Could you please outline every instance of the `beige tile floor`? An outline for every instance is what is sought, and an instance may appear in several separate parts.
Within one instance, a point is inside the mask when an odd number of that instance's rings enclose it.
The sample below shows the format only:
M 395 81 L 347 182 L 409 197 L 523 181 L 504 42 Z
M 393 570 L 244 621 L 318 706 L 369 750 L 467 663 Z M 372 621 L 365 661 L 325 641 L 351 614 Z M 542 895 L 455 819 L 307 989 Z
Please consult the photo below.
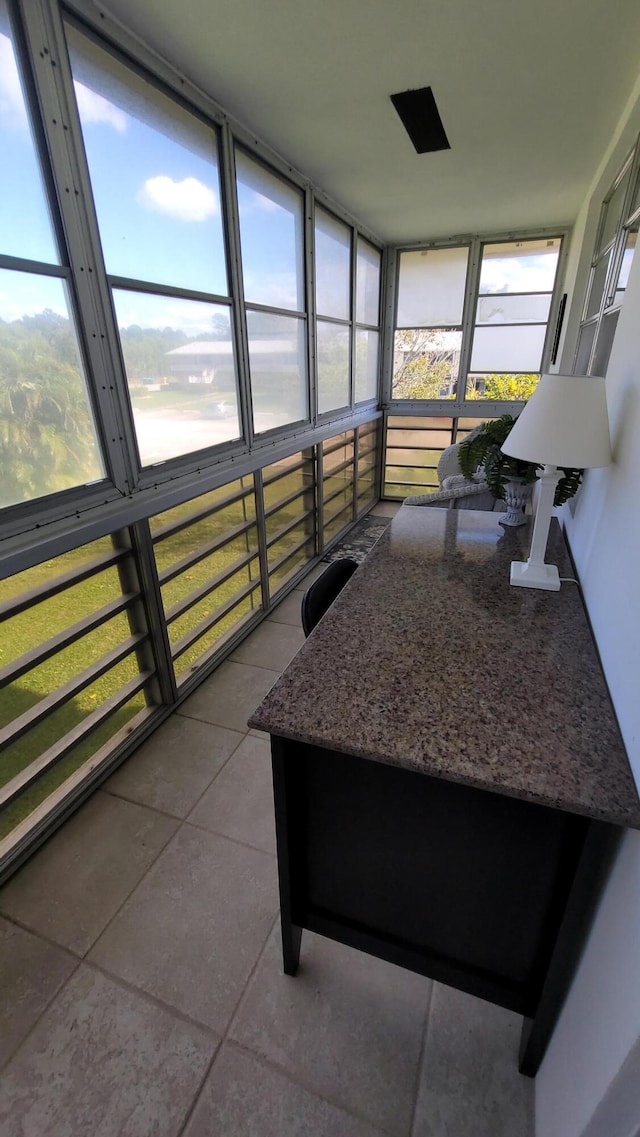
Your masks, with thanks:
M 0 1133 L 9 1137 L 335 1137 L 533 1137 L 533 1085 L 517 1074 L 518 1017 L 307 932 L 298 977 L 285 978 L 280 967 L 274 834 L 267 738 L 246 728 L 246 719 L 301 643 L 299 588 L 0 892 Z

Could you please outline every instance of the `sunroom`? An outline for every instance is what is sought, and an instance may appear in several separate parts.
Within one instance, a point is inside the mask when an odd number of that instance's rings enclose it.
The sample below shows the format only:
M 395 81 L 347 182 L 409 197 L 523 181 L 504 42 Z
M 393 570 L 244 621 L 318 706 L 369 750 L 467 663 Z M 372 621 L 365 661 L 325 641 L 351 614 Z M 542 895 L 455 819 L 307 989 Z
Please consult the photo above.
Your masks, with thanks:
M 265 895 L 273 846 L 263 800 L 259 820 L 253 795 L 264 794 L 267 742 L 245 724 L 254 707 L 303 641 L 297 616 L 303 589 L 361 518 L 386 522 L 407 495 L 437 489 L 440 454 L 491 417 L 519 413 L 543 372 L 606 375 L 615 463 L 591 474 L 562 518 L 632 767 L 637 771 L 637 605 L 628 567 L 638 551 L 631 439 L 637 417 L 638 266 L 633 261 L 640 216 L 640 100 L 634 38 L 640 21 L 632 4 L 490 11 L 351 5 L 302 12 L 296 5 L 186 5 L 0 0 L 0 896 L 9 976 L 21 951 L 52 952 L 41 1002 L 13 1029 L 6 1055 L 12 1133 L 47 1127 L 15 1104 L 50 1016 L 61 1015 L 74 983 L 118 984 L 135 1001 L 139 990 L 155 1012 L 187 1023 L 197 1077 L 174 1073 L 177 1106 L 150 1104 L 159 1082 L 150 1059 L 126 1093 L 141 1091 L 132 1129 L 105 1106 L 105 1132 L 265 1132 L 300 1125 L 309 1111 L 309 1133 L 533 1133 L 533 1089 L 512 1071 L 513 1022 L 403 984 L 385 970 L 359 991 L 358 962 L 340 957 L 350 993 L 334 993 L 354 1019 L 329 1011 L 327 1046 L 337 1054 L 374 991 L 396 995 L 403 1012 L 374 1025 L 353 1092 L 327 1072 L 312 1073 L 314 1019 L 288 1021 L 303 1052 L 280 1059 L 275 1039 L 265 1042 L 269 989 L 252 978 L 273 965 L 272 913 Z M 259 893 L 250 962 L 227 980 L 233 993 L 199 1015 L 196 994 L 173 997 L 168 976 L 155 984 L 135 961 L 133 925 L 118 937 L 129 895 L 148 883 L 169 847 L 204 832 L 251 850 L 244 870 Z M 536 1089 L 536 1133 L 541 1137 L 605 1134 L 616 1076 L 629 1085 L 640 1045 L 640 1004 L 629 999 L 622 1015 L 615 973 L 626 975 L 639 936 L 637 896 L 625 903 L 640 853 L 635 832 L 627 835 Z M 430 88 L 445 137 L 418 154 L 389 95 Z M 492 1073 L 476 1072 L 460 1120 L 453 1103 L 460 1052 L 445 1051 L 447 1029 L 473 1039 L 471 1066 L 487 1045 Z M 397 1071 L 407 1023 L 411 1061 L 403 1085 L 389 1085 L 369 1102 L 366 1068 L 376 1048 Z M 278 1115 L 255 1101 L 244 1116 L 229 1087 L 263 1085 L 264 1099 L 290 1104 Z M 204 891 L 192 904 L 223 903 L 244 877 L 223 867 L 218 892 Z M 84 878 L 81 863 L 116 834 L 120 847 Z M 42 1098 L 60 1132 L 76 1096 Z M 73 901 L 56 896 L 60 873 L 76 878 Z M 596 1002 L 601 1028 L 584 1029 L 585 1007 Z M 104 911 L 78 916 L 104 886 Z M 84 1101 L 69 1132 L 87 1132 Z M 130 1012 L 143 1036 L 147 1004 Z M 201 855 L 181 853 L 189 876 Z

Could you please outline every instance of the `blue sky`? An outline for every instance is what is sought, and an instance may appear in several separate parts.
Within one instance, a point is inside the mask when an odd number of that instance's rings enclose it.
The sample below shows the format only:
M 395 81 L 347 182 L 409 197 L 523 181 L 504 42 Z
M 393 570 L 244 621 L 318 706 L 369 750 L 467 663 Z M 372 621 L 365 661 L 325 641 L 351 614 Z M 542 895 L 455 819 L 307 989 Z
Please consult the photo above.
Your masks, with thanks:
M 75 84 L 107 271 L 111 274 L 220 295 L 228 295 L 215 132 L 137 78 L 129 100 L 127 92 L 127 71 L 93 46 L 89 66 L 97 76 L 96 59 L 109 71 L 103 89 L 121 94 L 108 100 L 100 91 L 101 81 L 87 85 L 84 60 L 76 64 L 84 80 Z M 238 193 L 243 250 L 246 298 L 292 309 L 304 309 L 302 286 L 301 196 L 245 157 L 240 157 Z M 57 264 L 54 237 L 10 41 L 0 32 L 0 144 L 4 158 L 0 210 L 0 253 Z M 160 300 L 122 293 L 117 309 L 122 322 L 161 327 L 173 322 L 190 334 L 204 334 L 212 310 L 200 302 Z M 50 307 L 64 313 L 63 290 L 56 284 L 23 273 L 10 278 L 5 271 L 0 280 L 0 317 L 9 320 Z M 72 50 L 72 65 L 75 71 L 77 55 Z M 83 44 L 74 32 L 73 45 Z M 128 113 L 129 102 L 138 113 Z

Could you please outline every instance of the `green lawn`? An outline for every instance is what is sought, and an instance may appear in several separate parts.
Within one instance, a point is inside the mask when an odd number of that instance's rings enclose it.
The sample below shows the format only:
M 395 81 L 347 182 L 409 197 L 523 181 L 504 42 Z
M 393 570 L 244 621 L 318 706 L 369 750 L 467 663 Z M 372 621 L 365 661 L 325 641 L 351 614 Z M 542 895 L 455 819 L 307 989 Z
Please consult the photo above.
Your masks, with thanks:
M 253 560 L 168 626 L 172 644 L 226 604 L 246 582 L 255 581 L 258 587 L 175 661 L 178 681 L 191 673 L 208 653 L 261 604 L 257 547 L 256 526 L 185 571 L 161 589 L 165 610 L 188 596 L 249 551 Z M 5 621 L 0 649 L 0 666 L 4 666 L 121 594 L 118 569 L 110 568 Z M 124 612 L 22 676 L 3 691 L 0 726 L 8 724 L 123 642 L 130 634 L 128 619 Z M 134 653 L 34 727 L 4 751 L 0 764 L 0 785 L 8 781 L 76 726 L 139 672 Z M 0 813 L 0 838 L 7 833 L 145 707 L 144 694 L 140 692 Z M 156 560 L 160 572 L 245 521 L 255 521 L 253 494 L 157 543 Z M 113 547 L 107 537 L 0 582 L 0 603 L 81 565 Z M 165 524 L 187 518 L 195 510 L 229 496 L 242 485 L 238 481 L 150 520 L 152 534 Z M 303 485 L 302 471 L 294 471 L 264 489 L 267 509 Z M 272 533 L 301 515 L 303 497 L 275 512 L 270 522 Z M 299 526 L 278 541 L 269 553 L 271 563 L 297 543 L 305 527 Z M 306 557 L 304 549 L 274 577 L 279 584 L 315 552 L 311 544 Z M 253 478 L 243 480 L 245 486 L 252 486 Z

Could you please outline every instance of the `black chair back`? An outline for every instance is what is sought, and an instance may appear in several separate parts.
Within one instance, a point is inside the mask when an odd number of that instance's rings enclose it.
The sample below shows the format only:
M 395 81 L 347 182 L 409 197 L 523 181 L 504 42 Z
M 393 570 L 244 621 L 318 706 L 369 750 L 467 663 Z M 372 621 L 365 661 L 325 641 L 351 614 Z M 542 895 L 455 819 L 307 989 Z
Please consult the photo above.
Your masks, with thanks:
M 358 562 L 348 557 L 331 562 L 323 573 L 303 594 L 301 614 L 304 633 L 308 636 L 358 567 Z

